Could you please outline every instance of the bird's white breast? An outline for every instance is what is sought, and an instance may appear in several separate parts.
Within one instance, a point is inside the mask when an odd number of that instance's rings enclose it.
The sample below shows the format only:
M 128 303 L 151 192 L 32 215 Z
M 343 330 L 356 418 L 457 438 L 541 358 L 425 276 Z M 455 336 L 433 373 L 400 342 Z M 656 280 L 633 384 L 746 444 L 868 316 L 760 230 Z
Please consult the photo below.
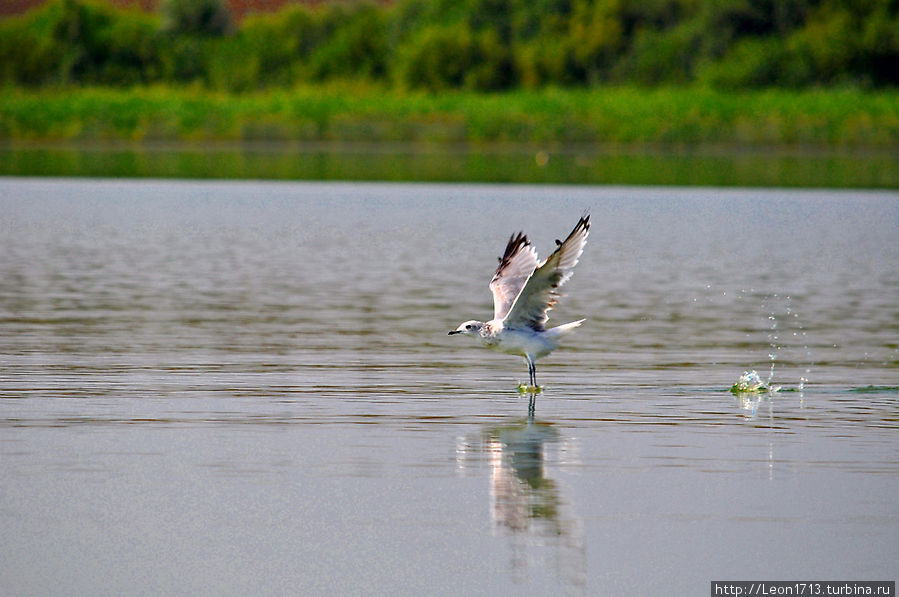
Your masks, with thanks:
M 501 325 L 488 325 L 488 332 L 481 336 L 484 344 L 493 349 L 504 353 L 523 356 L 528 355 L 535 359 L 546 355 L 556 348 L 555 343 L 543 332 L 527 329 L 506 328 Z

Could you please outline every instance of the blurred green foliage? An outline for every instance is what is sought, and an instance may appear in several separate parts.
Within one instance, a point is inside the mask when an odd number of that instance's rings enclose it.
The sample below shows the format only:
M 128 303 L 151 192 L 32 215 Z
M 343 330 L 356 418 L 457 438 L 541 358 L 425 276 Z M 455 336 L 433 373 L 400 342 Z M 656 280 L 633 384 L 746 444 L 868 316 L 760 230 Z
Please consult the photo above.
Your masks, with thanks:
M 0 89 L 0 139 L 69 141 L 115 139 L 134 141 L 173 140 L 200 141 L 267 141 L 443 144 L 448 143 L 536 145 L 551 149 L 609 143 L 620 146 L 645 144 L 694 146 L 713 145 L 879 148 L 895 150 L 899 145 L 899 95 L 891 90 L 870 91 L 853 88 L 800 90 L 779 89 L 727 91 L 698 88 L 668 88 L 614 87 L 603 90 L 550 88 L 485 94 L 475 91 L 446 91 L 439 94 L 389 91 L 356 82 L 237 94 L 167 86 L 138 87 L 133 89 L 85 88 L 27 90 L 20 88 Z
M 444 90 L 494 90 L 562 86 L 699 84 L 723 89 L 834 86 L 885 87 L 899 85 L 899 3 L 895 0 L 401 0 L 387 6 L 354 0 L 287 7 L 277 13 L 253 16 L 235 24 L 223 0 L 166 0 L 159 15 L 120 10 L 93 0 L 55 0 L 28 14 L 0 21 L 0 84 L 32 86 L 87 85 L 190 84 L 235 92 L 329 81 L 363 80 L 407 89 Z
M 214 36 L 220 36 L 232 31 L 232 20 L 230 12 L 223 0 L 166 0 L 162 3 L 163 27 L 171 35 Z

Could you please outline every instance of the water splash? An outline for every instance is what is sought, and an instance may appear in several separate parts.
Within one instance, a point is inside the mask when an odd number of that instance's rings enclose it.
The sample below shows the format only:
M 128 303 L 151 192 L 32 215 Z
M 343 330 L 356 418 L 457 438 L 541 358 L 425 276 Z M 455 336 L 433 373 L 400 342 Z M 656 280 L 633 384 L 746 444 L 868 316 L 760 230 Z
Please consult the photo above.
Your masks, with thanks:
M 773 386 L 766 382 L 762 381 L 756 370 L 746 370 L 741 376 L 737 382 L 731 386 L 730 391 L 736 395 L 747 394 L 775 393 L 781 389 L 779 386 Z
M 801 394 L 805 390 L 805 385 L 808 381 L 808 377 L 811 371 L 811 363 L 812 361 L 811 352 L 808 345 L 807 334 L 803 327 L 802 323 L 799 319 L 798 313 L 794 313 L 794 318 L 796 319 L 797 329 L 794 333 L 794 337 L 803 342 L 803 349 L 805 352 L 805 364 L 804 375 L 800 376 L 798 389 Z
M 788 362 L 802 363 L 803 368 L 799 376 L 797 389 L 800 393 L 804 392 L 812 370 L 812 356 L 806 332 L 798 312 L 794 309 L 792 296 L 773 293 L 766 296 L 759 307 L 767 314 L 768 327 L 767 336 L 769 350 L 768 355 L 770 366 L 766 383 L 770 386 L 774 383 L 776 366 L 786 352 Z
M 767 336 L 770 350 L 768 356 L 770 363 L 770 367 L 767 382 L 769 386 L 773 383 L 775 372 L 775 366 L 779 349 L 778 321 L 775 307 L 772 310 L 768 311 L 767 319 L 769 322 L 769 330 Z M 776 294 L 766 296 L 761 306 L 762 310 L 767 310 L 767 302 L 771 299 L 778 299 L 780 295 Z M 790 310 L 789 302 L 786 310 L 788 314 Z
M 695 303 L 719 307 L 722 303 L 736 310 L 755 309 L 760 319 L 757 328 L 747 330 L 745 334 L 747 342 L 760 342 L 767 357 L 767 363 L 755 363 L 761 373 L 760 377 L 769 388 L 778 383 L 783 384 L 789 380 L 796 380 L 796 384 L 790 383 L 789 391 L 804 392 L 810 382 L 813 364 L 809 338 L 797 308 L 802 299 L 795 299 L 792 293 L 767 291 L 750 285 L 738 286 L 726 289 L 708 282 L 703 284 L 705 292 L 691 300 Z M 731 304 L 730 301 L 760 301 L 754 305 Z M 765 340 L 760 339 L 762 333 Z

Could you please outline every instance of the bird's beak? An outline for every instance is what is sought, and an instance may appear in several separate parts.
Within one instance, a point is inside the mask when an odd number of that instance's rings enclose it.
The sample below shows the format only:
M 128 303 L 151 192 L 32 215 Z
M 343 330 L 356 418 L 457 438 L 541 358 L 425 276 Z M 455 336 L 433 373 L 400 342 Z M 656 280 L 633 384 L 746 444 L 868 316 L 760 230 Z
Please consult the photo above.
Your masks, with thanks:
M 461 331 L 459 330 L 452 330 L 448 332 L 448 335 L 452 335 L 461 333 Z

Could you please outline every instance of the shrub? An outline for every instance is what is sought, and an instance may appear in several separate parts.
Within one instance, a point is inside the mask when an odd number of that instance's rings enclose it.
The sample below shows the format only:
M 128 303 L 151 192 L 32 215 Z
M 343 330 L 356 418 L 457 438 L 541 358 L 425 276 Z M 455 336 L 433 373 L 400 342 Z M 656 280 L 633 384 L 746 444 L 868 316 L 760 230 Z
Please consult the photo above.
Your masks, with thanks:
M 380 78 L 386 75 L 387 47 L 385 22 L 381 12 L 372 5 L 365 5 L 345 17 L 345 22 L 336 27 L 333 34 L 311 55 L 309 67 L 312 78 L 319 80 L 358 77 Z
M 232 19 L 231 14 L 224 0 L 165 0 L 163 4 L 164 26 L 168 33 L 175 35 L 221 36 L 232 31 Z
M 633 81 L 641 84 L 652 85 L 671 83 L 683 84 L 693 79 L 694 67 L 699 54 L 702 32 L 694 30 L 691 22 L 687 24 L 664 32 L 652 30 L 643 30 L 637 34 L 630 53 L 619 63 L 615 74 L 618 79 L 624 81 Z
M 7 19 L 0 24 L 0 77 L 5 81 L 30 85 L 91 83 L 116 85 L 149 82 L 159 78 L 161 70 L 161 57 L 157 21 L 153 17 L 134 11 L 116 11 L 105 5 L 80 2 L 73 0 L 56 0 L 25 16 Z
M 51 43 L 47 40 L 39 37 L 34 30 L 23 25 L 21 19 L 11 19 L 5 22 L 0 22 L 0 79 L 5 83 L 18 83 L 28 85 L 38 85 L 48 82 L 49 73 L 55 68 L 56 60 Z
M 147 83 L 159 80 L 162 75 L 161 41 L 156 20 L 141 14 L 132 13 L 110 21 L 109 26 L 98 32 L 97 42 L 103 48 L 102 55 L 96 56 L 99 82 L 110 85 L 130 85 L 138 83 Z
M 401 49 L 398 79 L 404 85 L 410 88 L 420 88 L 435 91 L 451 88 L 463 88 L 479 90 L 491 90 L 507 88 L 515 82 L 514 67 L 510 54 L 490 31 L 475 35 L 465 25 L 428 27 Z
M 566 86 L 581 84 L 587 81 L 587 73 L 576 55 L 576 49 L 569 38 L 541 38 L 519 48 L 516 54 L 516 62 L 521 82 L 525 86 L 529 88 L 536 88 L 553 84 Z
M 892 85 L 899 86 L 899 13 L 899 7 L 895 8 L 891 14 L 884 4 L 870 14 L 860 27 L 859 51 L 850 66 L 851 70 L 861 73 L 869 77 L 872 83 L 881 86 Z
M 703 70 L 699 78 L 715 87 L 726 89 L 736 89 L 750 87 L 769 87 L 779 80 L 782 70 L 782 65 L 786 59 L 783 44 L 776 38 L 769 37 L 765 38 L 748 38 L 741 41 L 721 60 L 707 65 Z M 798 76 L 803 76 L 801 68 L 797 68 Z

